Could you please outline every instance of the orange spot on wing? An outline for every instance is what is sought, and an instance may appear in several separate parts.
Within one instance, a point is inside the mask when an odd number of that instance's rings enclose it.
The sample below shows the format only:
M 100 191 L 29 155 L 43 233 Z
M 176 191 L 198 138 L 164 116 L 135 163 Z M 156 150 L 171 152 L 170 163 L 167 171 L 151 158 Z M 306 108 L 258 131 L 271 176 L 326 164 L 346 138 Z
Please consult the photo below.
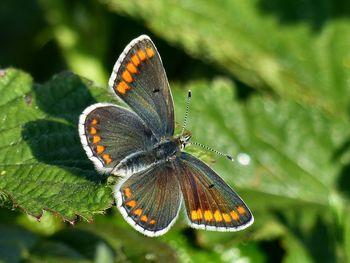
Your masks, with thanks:
M 223 213 L 222 216 L 225 222 L 231 222 L 232 221 L 230 215 L 226 213 Z
M 192 210 L 191 213 L 191 219 L 194 220 L 198 220 L 197 210 L 196 212 L 196 210 Z
M 133 74 L 138 72 L 136 67 L 135 66 L 131 61 L 130 63 L 128 63 L 126 67 L 129 72 L 133 73 Z
M 148 221 L 148 217 L 146 215 L 142 215 L 140 218 L 141 221 L 146 222 Z
M 136 205 L 136 201 L 134 200 L 130 200 L 132 201 L 129 201 L 125 204 L 128 206 L 132 208 L 134 208 Z
M 202 219 L 203 217 L 202 210 L 198 208 L 197 211 L 197 213 L 198 219 Z
M 101 137 L 97 135 L 93 136 L 93 144 L 97 144 L 100 140 L 101 142 Z
M 211 211 L 209 210 L 205 210 L 204 213 L 204 219 L 207 221 L 211 221 L 213 219 L 213 215 Z
M 105 147 L 101 145 L 97 145 L 96 148 L 96 153 L 99 154 L 103 153 L 105 151 Z
M 153 57 L 155 53 L 154 52 L 153 48 L 146 48 L 146 52 L 148 57 L 151 58 Z
M 219 210 L 216 210 L 214 214 L 214 217 L 217 222 L 221 222 L 222 220 L 222 216 Z
M 150 220 L 149 224 L 153 225 L 157 222 L 153 219 L 151 220 Z
M 131 75 L 128 70 L 124 70 L 123 74 L 122 72 L 122 77 L 125 81 L 129 83 L 133 81 L 133 79 Z
M 91 127 L 90 129 L 90 133 L 91 135 L 95 135 L 97 133 L 97 129 L 95 127 Z
M 143 50 L 139 50 L 137 53 L 141 61 L 143 61 L 147 59 L 146 54 Z
M 231 211 L 230 214 L 233 219 L 237 221 L 239 218 L 239 216 L 237 212 L 233 211 Z
M 133 210 L 133 214 L 137 216 L 141 216 L 142 212 L 142 210 L 143 209 L 140 208 L 136 209 L 134 212 Z
M 98 122 L 99 121 L 95 118 L 91 121 L 91 125 L 96 125 Z
M 140 65 L 140 61 L 137 55 L 136 54 L 132 56 L 131 59 L 132 63 L 137 67 Z
M 199 208 L 196 210 L 192 210 L 191 212 L 191 216 L 192 220 L 199 220 L 203 218 L 203 214 L 201 209 Z
M 117 88 L 116 88 L 119 93 L 124 94 L 125 94 L 128 89 L 130 89 L 130 88 L 126 82 L 122 81 L 117 85 Z
M 102 157 L 105 162 L 105 164 L 109 164 L 113 161 L 112 160 L 109 154 L 103 154 L 103 156 Z
M 130 198 L 132 194 L 131 189 L 127 187 L 127 188 L 124 189 L 124 195 L 127 197 L 125 198 Z
M 241 214 L 241 215 L 246 213 L 246 209 L 244 207 L 240 206 L 238 206 L 237 209 L 238 213 Z

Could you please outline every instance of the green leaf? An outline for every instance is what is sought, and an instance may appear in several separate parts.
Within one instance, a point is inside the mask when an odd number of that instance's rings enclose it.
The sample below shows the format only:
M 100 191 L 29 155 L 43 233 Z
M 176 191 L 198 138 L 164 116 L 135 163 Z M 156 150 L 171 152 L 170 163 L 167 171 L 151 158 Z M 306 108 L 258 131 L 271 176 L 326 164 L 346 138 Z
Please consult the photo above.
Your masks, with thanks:
M 183 229 L 184 223 L 181 228 L 175 227 L 160 239 L 165 241 L 173 247 L 177 252 L 180 262 L 186 262 L 190 261 L 199 262 L 236 262 L 240 261 L 255 262 L 265 262 L 263 253 L 257 246 L 257 244 L 253 242 L 247 243 L 241 241 L 245 238 L 234 237 L 239 233 L 227 233 L 195 230 L 189 227 Z M 180 217 L 180 222 L 184 220 Z M 241 237 L 244 235 L 238 235 Z
M 26 254 L 34 246 L 38 239 L 36 235 L 18 226 L 7 224 L 0 224 L 0 262 L 20 262 L 21 254 Z
M 40 217 L 44 209 L 57 214 L 66 220 L 73 221 L 77 215 L 91 221 L 93 213 L 100 213 L 112 205 L 111 189 L 104 184 L 105 178 L 95 172 L 90 162 L 87 158 L 79 142 L 77 126 L 79 115 L 86 106 L 94 102 L 88 88 L 92 86 L 92 83 L 71 74 L 65 73 L 57 76 L 44 85 L 33 84 L 31 79 L 26 73 L 11 69 L 2 72 L 0 79 L 0 125 L 0 191 L 12 200 L 13 205 L 36 217 Z M 96 92 L 102 92 L 98 88 Z
M 298 211 L 294 210 L 288 211 L 283 214 L 279 213 L 279 220 L 286 228 L 286 234 L 283 241 L 283 246 L 286 250 L 286 262 L 315 262 L 313 261 L 322 262 L 343 262 L 339 256 L 337 260 L 335 243 L 336 242 L 334 234 L 335 232 L 333 226 L 334 222 L 330 214 L 325 214 L 309 206 L 309 209 L 303 209 Z M 342 249 L 346 248 L 342 242 Z
M 333 260 L 337 257 L 335 253 L 336 247 L 329 245 L 336 241 L 332 238 L 337 235 L 338 249 L 345 251 L 342 234 L 338 236 L 338 214 L 345 215 L 349 214 L 349 210 L 338 204 L 349 204 L 349 196 L 342 194 L 342 186 L 338 184 L 347 174 L 343 174 L 344 164 L 349 163 L 349 156 L 344 154 L 341 158 L 336 157 L 348 140 L 349 121 L 333 118 L 317 108 L 303 106 L 292 101 L 280 100 L 271 97 L 252 96 L 243 103 L 237 103 L 232 83 L 224 79 L 216 79 L 212 83 L 202 82 L 194 82 L 184 88 L 192 90 L 192 96 L 188 129 L 194 133 L 191 140 L 206 144 L 218 150 L 233 155 L 236 160 L 233 164 L 225 158 L 212 156 L 218 160 L 213 167 L 243 198 L 251 208 L 257 220 L 254 225 L 241 233 L 235 233 L 230 238 L 249 238 L 249 232 L 255 231 L 256 235 L 264 234 L 258 229 L 265 229 L 264 238 L 282 233 L 277 227 L 270 228 L 270 233 L 265 233 L 272 221 L 283 227 L 286 240 L 294 240 L 288 247 L 291 252 L 301 246 L 300 257 L 304 257 L 303 251 L 309 250 L 313 251 L 307 256 L 319 260 L 323 258 Z M 186 95 L 183 90 L 173 88 L 177 109 L 179 117 L 184 115 Z M 249 154 L 250 162 L 247 166 L 238 159 L 241 153 Z M 298 231 L 299 220 L 310 222 L 303 230 Z M 204 232 L 208 239 L 215 243 L 215 234 Z M 281 220 L 290 213 L 296 218 L 292 221 Z M 317 252 L 321 246 L 316 243 L 320 242 L 326 246 L 321 253 Z M 326 229 L 329 224 L 333 227 L 327 232 L 318 229 Z M 306 231 L 311 227 L 312 231 Z
M 99 216 L 94 224 L 83 222 L 77 224 L 74 228 L 68 227 L 49 236 L 39 236 L 21 227 L 9 224 L 0 224 L 0 261 L 9 262 L 22 262 L 23 260 L 33 262 L 138 262 L 143 262 L 147 261 L 156 262 L 178 262 L 178 256 L 175 250 L 168 244 L 159 240 L 146 237 L 135 231 L 131 230 L 129 225 L 119 226 L 114 223 L 122 217 L 118 217 Z
M 306 248 L 302 243 L 301 245 L 300 240 L 294 239 L 290 236 L 288 236 L 288 237 L 285 241 L 285 247 L 287 251 L 287 254 L 284 262 L 287 263 L 299 262 L 308 263 L 314 262 L 308 253 Z
M 337 16 L 336 10 L 346 13 L 349 9 L 349 5 L 329 0 L 324 1 L 320 4 L 309 3 L 309 8 L 305 9 L 305 3 L 292 1 L 283 4 L 271 1 L 204 1 L 200 0 L 188 1 L 170 1 L 156 0 L 136 1 L 101 0 L 101 2 L 107 2 L 112 9 L 121 14 L 126 14 L 144 22 L 153 31 L 170 42 L 183 47 L 188 53 L 197 58 L 215 63 L 231 73 L 251 87 L 262 89 L 271 89 L 280 96 L 306 104 L 311 104 L 332 113 L 336 117 L 347 117 L 346 113 L 350 100 L 349 78 L 350 74 L 350 49 L 346 47 L 350 40 L 350 24 L 348 19 Z M 289 17 L 288 23 L 278 20 Z
M 345 248 L 349 248 L 350 246 L 350 217 L 348 213 L 347 216 L 345 218 L 346 222 L 345 223 L 344 240 L 344 246 Z M 350 260 L 350 250 L 348 249 L 346 249 L 346 255 L 345 255 L 348 261 Z
M 47 22 L 50 26 L 50 32 L 42 32 L 39 41 L 44 43 L 39 43 L 42 45 L 48 40 L 54 39 L 60 48 L 63 56 L 70 69 L 75 73 L 101 83 L 107 82 L 108 74 L 106 71 L 102 60 L 106 57 L 106 43 L 109 39 L 108 35 L 109 31 L 108 20 L 101 5 L 93 1 L 88 4 L 81 4 L 77 2 L 73 4 L 68 1 L 43 1 L 39 0 L 38 4 L 44 11 L 43 13 Z
M 39 242 L 31 252 L 28 257 L 31 262 L 73 262 L 86 262 L 84 263 L 91 262 L 88 259 L 72 248 L 65 244 L 60 242 L 56 242 L 49 240 L 44 240 L 46 241 Z
M 284 199 L 297 200 L 306 204 L 310 203 L 314 205 L 328 206 L 330 195 L 333 188 L 337 187 L 338 176 L 343 166 L 344 160 L 333 159 L 336 152 L 346 141 L 349 122 L 327 117 L 322 111 L 297 104 L 293 102 L 265 97 L 254 96 L 244 103 L 236 103 L 232 84 L 224 79 L 217 79 L 210 84 L 203 82 L 197 82 L 185 87 L 192 90 L 192 99 L 188 124 L 188 129 L 193 132 L 192 140 L 207 144 L 220 151 L 229 153 L 237 157 L 241 153 L 247 153 L 251 159 L 250 164 L 246 166 L 240 163 L 238 159 L 232 164 L 225 159 L 217 156 L 217 163 L 213 166 L 227 181 L 247 191 L 262 194 L 264 198 L 282 196 L 276 203 L 281 206 Z M 177 109 L 181 113 L 177 115 L 183 116 L 186 102 L 185 92 L 173 88 Z
M 213 167 L 244 199 L 251 208 L 256 218 L 256 224 L 241 233 L 212 233 L 204 231 L 197 231 L 205 240 L 204 247 L 218 243 L 225 244 L 243 237 L 247 240 L 254 238 L 254 234 L 268 236 L 266 229 L 272 229 L 270 236 L 285 235 L 285 241 L 292 237 L 299 245 L 287 247 L 290 251 L 301 246 L 303 250 L 312 249 L 313 243 L 320 239 L 327 245 L 332 234 L 337 232 L 336 226 L 328 232 L 316 236 L 317 230 L 333 223 L 337 226 L 339 215 L 348 215 L 347 205 L 350 200 L 339 184 L 345 175 L 342 170 L 350 158 L 343 149 L 347 142 L 348 120 L 332 118 L 319 109 L 301 105 L 292 101 L 280 100 L 270 97 L 252 96 L 244 102 L 237 102 L 234 85 L 226 79 L 219 78 L 209 82 L 201 81 L 190 83 L 184 88 L 193 90 L 188 129 L 194 133 L 192 139 L 233 155 L 235 159 L 234 163 L 218 156 L 210 156 L 216 162 Z M 70 221 L 78 215 L 90 220 L 94 213 L 100 213 L 112 205 L 113 198 L 105 176 L 98 175 L 83 151 L 77 133 L 77 124 L 79 115 L 85 107 L 97 101 L 109 101 L 113 98 L 107 96 L 107 91 L 94 86 L 89 81 L 68 73 L 58 75 L 44 85 L 32 84 L 31 79 L 24 73 L 9 68 L 0 79 L 0 90 L 4 95 L 0 102 L 3 109 L 0 114 L 1 125 L 0 136 L 1 180 L 0 189 L 13 203 L 32 215 L 40 216 L 43 210 L 51 211 Z M 174 86 L 173 91 L 176 108 L 177 121 L 181 122 L 185 110 L 186 92 Z M 183 256 L 203 258 L 221 258 L 216 250 L 203 254 L 188 250 Z M 345 253 L 344 241 L 341 236 L 336 236 L 338 248 Z M 119 236 L 137 233 L 129 227 L 120 230 Z M 309 221 L 303 231 L 298 231 L 299 221 L 292 218 Z M 247 165 L 238 158 L 244 152 L 251 158 Z M 330 247 L 327 258 L 335 258 L 334 247 Z M 268 226 L 272 222 L 280 226 L 277 232 Z M 307 239 L 304 234 L 310 227 L 315 229 Z M 345 229 L 344 222 L 339 219 L 339 229 Z M 204 152 L 193 147 L 194 154 Z M 176 248 L 176 242 L 164 239 Z M 180 237 L 178 247 L 185 244 Z M 259 228 L 265 228 L 265 233 L 258 232 Z M 301 244 L 297 239 L 309 241 Z M 310 255 L 317 259 L 317 252 Z
M 102 246 L 103 248 L 108 251 L 109 257 L 113 258 L 113 262 L 120 261 L 143 262 L 147 261 L 162 262 L 177 262 L 177 257 L 174 250 L 166 244 L 156 239 L 150 239 L 137 232 L 130 229 L 130 227 L 124 228 L 108 223 L 109 224 L 97 222 L 96 224 L 92 225 L 82 224 L 78 227 L 74 229 L 69 229 L 56 233 L 51 239 L 68 245 L 86 258 L 92 259 L 94 258 L 97 260 L 98 253 Z

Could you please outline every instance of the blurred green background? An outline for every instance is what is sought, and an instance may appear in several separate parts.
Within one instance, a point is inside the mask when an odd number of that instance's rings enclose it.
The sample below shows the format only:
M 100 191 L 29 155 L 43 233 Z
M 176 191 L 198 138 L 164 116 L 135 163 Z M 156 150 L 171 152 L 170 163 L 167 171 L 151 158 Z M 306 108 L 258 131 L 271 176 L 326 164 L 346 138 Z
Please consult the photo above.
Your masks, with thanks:
M 0 45 L 0 213 L 0 260 L 6 262 L 331 262 L 350 262 L 350 122 L 350 2 L 346 0 L 289 0 L 283 1 L 261 0 L 232 1 L 188 0 L 86 0 L 65 1 L 53 0 L 2 0 L 0 4 L 0 26 L 2 34 Z M 188 127 L 193 133 L 193 140 L 209 145 L 236 157 L 246 152 L 251 158 L 250 164 L 232 163 L 198 149 L 187 149 L 211 165 L 245 200 L 255 216 L 255 224 L 242 232 L 223 233 L 192 230 L 187 226 L 183 214 L 168 233 L 158 238 L 148 238 L 132 229 L 115 209 L 111 190 L 114 180 L 97 174 L 82 149 L 77 132 L 77 122 L 82 109 L 97 101 L 114 101 L 107 88 L 108 77 L 117 58 L 127 44 L 141 34 L 149 34 L 162 57 L 174 97 L 177 121 L 180 126 L 184 115 L 187 90 L 191 89 L 193 93 Z

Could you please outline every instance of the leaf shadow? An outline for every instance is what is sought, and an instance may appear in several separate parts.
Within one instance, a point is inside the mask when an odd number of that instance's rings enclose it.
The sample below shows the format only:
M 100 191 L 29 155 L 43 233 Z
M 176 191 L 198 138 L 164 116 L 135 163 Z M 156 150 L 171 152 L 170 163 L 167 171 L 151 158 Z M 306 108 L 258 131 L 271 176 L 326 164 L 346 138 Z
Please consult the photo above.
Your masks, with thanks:
M 276 211 L 277 218 L 289 229 L 293 235 L 306 249 L 311 257 L 317 262 L 336 262 L 334 235 L 333 237 L 332 234 L 328 224 L 327 224 L 326 220 L 319 215 L 316 215 L 313 225 L 307 229 L 302 227 L 303 226 L 302 217 L 303 216 L 300 212 L 298 207 L 298 210 L 293 210 L 292 219 L 286 217 L 286 215 Z
M 48 115 L 43 119 L 27 122 L 22 129 L 22 137 L 27 143 L 31 149 L 33 155 L 39 162 L 60 167 L 77 176 L 84 177 L 88 180 L 95 182 L 105 181 L 108 176 L 98 174 L 90 161 L 87 157 L 81 145 L 78 130 L 78 126 L 79 116 L 86 107 L 97 102 L 90 93 L 87 87 L 92 83 L 82 81 L 82 78 L 68 72 L 64 72 L 54 77 L 49 81 L 42 85 L 35 85 L 33 88 L 36 100 L 36 105 Z
M 37 106 L 50 117 L 54 117 L 61 118 L 74 125 L 77 125 L 81 113 L 86 107 L 96 102 L 89 90 L 89 88 L 94 86 L 92 81 L 83 78 L 68 71 L 65 71 L 55 76 L 43 85 L 35 85 L 34 88 Z
M 261 11 L 270 15 L 271 14 L 277 16 L 280 23 L 285 24 L 305 23 L 309 24 L 311 29 L 316 33 L 322 30 L 323 27 L 332 19 L 349 18 L 350 10 L 350 5 L 348 1 L 339 1 L 325 0 L 321 1 L 315 0 L 307 1 L 301 0 L 297 1 L 293 0 L 278 1 L 270 0 L 259 0 L 258 7 Z
M 107 247 L 110 252 L 113 252 L 113 259 L 116 255 L 116 252 L 111 244 L 106 239 L 101 236 L 97 235 L 97 234 L 87 230 L 77 228 L 73 229 L 65 229 L 56 233 L 52 236 L 50 238 L 51 241 L 63 243 L 69 246 L 89 260 L 93 261 L 96 257 L 96 249 L 99 244 L 103 244 Z M 41 251 L 44 252 L 46 251 Z
M 350 199 L 350 163 L 346 163 L 342 168 L 338 176 L 337 187 L 342 194 L 346 195 L 346 197 Z M 350 139 L 347 139 L 336 151 L 333 155 L 332 160 L 337 160 L 349 153 L 350 147 Z

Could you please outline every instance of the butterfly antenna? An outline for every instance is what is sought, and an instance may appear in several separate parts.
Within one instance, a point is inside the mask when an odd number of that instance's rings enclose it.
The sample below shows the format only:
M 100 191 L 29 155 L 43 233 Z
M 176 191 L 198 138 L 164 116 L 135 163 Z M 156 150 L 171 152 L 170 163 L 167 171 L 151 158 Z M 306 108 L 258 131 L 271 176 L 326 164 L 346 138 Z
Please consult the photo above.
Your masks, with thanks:
M 191 98 L 191 90 L 189 90 L 188 93 L 186 108 L 184 120 L 181 134 L 182 136 L 184 132 L 187 124 L 188 115 L 189 111 L 189 107 Z
M 233 162 L 234 160 L 232 156 L 227 154 L 225 154 L 214 149 L 213 149 L 210 147 L 197 142 L 192 142 L 192 141 L 187 144 L 198 146 L 203 148 L 209 151 L 213 152 L 218 155 L 225 157 L 231 161 Z

